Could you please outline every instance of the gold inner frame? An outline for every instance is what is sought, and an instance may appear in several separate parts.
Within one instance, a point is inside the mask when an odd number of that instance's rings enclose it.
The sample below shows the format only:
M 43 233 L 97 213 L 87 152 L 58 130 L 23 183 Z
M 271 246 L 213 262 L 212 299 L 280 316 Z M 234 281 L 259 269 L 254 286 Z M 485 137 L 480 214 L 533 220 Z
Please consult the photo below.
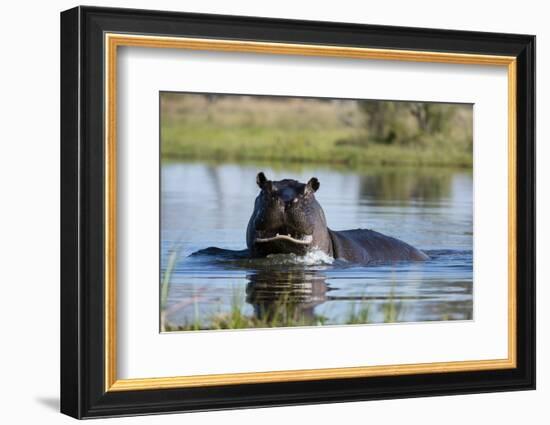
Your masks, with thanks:
M 516 57 L 504 56 L 348 47 L 208 39 L 168 37 L 106 33 L 105 38 L 105 169 L 105 327 L 105 391 L 122 391 L 277 382 L 416 374 L 505 369 L 516 367 L 516 261 L 517 245 L 516 222 Z M 119 46 L 200 50 L 349 58 L 498 66 L 506 66 L 508 74 L 508 356 L 504 359 L 351 367 L 257 372 L 130 379 L 118 379 L 116 369 L 117 356 L 116 291 L 117 242 L 116 215 L 116 162 L 117 50 Z

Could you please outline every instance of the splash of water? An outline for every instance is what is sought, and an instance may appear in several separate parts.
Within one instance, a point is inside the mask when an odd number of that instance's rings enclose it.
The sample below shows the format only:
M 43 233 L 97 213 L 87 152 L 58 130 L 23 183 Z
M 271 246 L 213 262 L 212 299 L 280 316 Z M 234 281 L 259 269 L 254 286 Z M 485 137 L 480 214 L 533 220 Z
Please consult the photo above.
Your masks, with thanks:
M 267 256 L 265 260 L 274 265 L 303 265 L 307 266 L 322 265 L 332 265 L 335 259 L 321 250 L 314 249 L 302 256 L 294 254 L 271 254 Z

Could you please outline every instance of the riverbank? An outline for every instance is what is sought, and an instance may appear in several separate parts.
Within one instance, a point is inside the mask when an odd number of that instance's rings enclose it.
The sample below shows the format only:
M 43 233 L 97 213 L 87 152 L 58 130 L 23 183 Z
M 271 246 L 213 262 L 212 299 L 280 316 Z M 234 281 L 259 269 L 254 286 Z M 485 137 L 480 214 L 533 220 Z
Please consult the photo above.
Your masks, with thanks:
M 381 102 L 387 109 L 375 125 L 368 120 L 375 115 L 368 115 L 357 101 L 320 100 L 293 98 L 283 100 L 270 97 L 239 96 L 211 97 L 203 95 L 165 93 L 161 97 L 161 154 L 164 159 L 203 160 L 223 162 L 257 161 L 268 162 L 328 164 L 356 167 L 362 165 L 435 166 L 472 167 L 472 111 L 468 105 L 439 105 L 440 122 L 438 131 L 420 128 L 414 114 L 406 108 L 394 106 L 400 102 Z M 385 134 L 384 140 L 377 138 L 376 134 Z M 373 128 L 382 126 L 377 133 Z
M 300 131 L 279 133 L 271 129 L 251 128 L 235 128 L 228 131 L 216 127 L 211 128 L 172 124 L 164 127 L 162 131 L 162 159 L 205 160 L 221 162 L 226 161 L 230 162 L 251 161 L 297 163 L 308 163 L 355 166 L 366 165 L 435 166 L 472 167 L 472 154 L 457 147 L 441 143 L 437 140 L 427 140 L 424 147 L 405 147 L 363 142 L 350 132 L 334 130 L 330 131 Z

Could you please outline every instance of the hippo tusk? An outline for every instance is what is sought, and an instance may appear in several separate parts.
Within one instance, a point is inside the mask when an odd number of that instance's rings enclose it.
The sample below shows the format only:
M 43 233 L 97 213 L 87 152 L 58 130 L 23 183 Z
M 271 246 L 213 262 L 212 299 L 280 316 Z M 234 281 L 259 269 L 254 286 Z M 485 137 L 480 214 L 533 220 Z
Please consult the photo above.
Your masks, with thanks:
M 303 245 L 308 245 L 312 243 L 313 239 L 313 235 L 306 235 L 300 239 L 296 239 L 289 235 L 285 235 L 275 234 L 277 235 L 272 237 L 266 238 L 256 238 L 254 242 L 261 243 L 266 243 L 280 240 L 284 240 Z

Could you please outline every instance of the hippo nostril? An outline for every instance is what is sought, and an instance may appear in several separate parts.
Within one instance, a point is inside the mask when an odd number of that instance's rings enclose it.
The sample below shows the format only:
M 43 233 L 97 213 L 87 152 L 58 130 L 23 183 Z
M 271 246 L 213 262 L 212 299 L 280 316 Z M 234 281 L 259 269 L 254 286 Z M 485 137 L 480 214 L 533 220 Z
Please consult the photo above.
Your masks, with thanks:
M 286 201 L 284 204 L 285 210 L 291 208 L 296 201 L 296 199 L 290 201 Z

